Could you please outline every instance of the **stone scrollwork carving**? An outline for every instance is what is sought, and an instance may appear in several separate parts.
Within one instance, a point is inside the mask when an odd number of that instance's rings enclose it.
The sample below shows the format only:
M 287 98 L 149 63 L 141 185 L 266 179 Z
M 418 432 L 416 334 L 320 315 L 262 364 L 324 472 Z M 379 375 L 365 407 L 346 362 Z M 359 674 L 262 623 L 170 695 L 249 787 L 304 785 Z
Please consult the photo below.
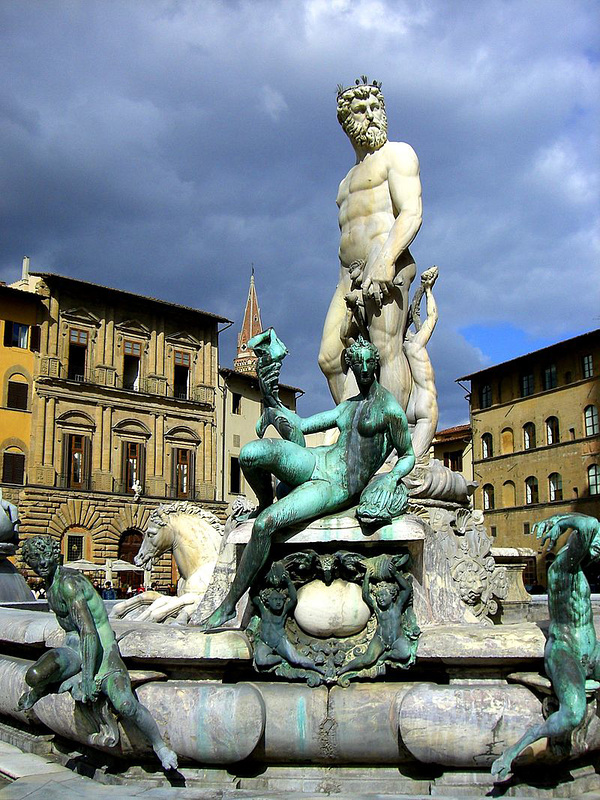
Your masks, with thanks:
M 455 584 L 461 600 L 470 616 L 480 623 L 492 624 L 491 618 L 498 610 L 498 600 L 504 599 L 509 591 L 505 568 L 497 566 L 491 553 L 491 540 L 485 529 L 482 512 L 463 508 L 452 510 L 436 508 L 430 511 L 432 525 L 440 539 L 441 546 L 447 560 L 450 574 Z
M 374 677 L 384 674 L 388 667 L 408 668 L 414 663 L 420 632 L 412 607 L 412 576 L 408 573 L 410 558 L 408 551 L 371 557 L 343 551 L 330 555 L 317 555 L 312 549 L 290 555 L 274 563 L 254 587 L 251 594 L 256 612 L 247 630 L 254 642 L 254 665 L 257 670 L 273 672 L 281 677 L 304 679 L 311 687 L 322 683 L 347 685 L 355 677 Z

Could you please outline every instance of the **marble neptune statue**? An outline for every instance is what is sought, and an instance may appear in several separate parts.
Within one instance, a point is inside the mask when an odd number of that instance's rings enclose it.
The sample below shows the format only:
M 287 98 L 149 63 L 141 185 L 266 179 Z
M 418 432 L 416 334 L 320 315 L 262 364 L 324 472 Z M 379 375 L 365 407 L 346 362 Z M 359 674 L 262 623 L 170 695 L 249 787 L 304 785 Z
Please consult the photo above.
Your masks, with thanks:
M 386 113 L 380 83 L 362 83 L 339 91 L 337 98 L 337 116 L 355 151 L 357 161 L 340 184 L 337 199 L 341 235 L 339 250 L 340 271 L 339 280 L 325 320 L 319 356 L 319 364 L 327 379 L 334 402 L 339 403 L 356 392 L 354 376 L 344 363 L 343 354 L 345 348 L 360 332 L 377 347 L 380 358 L 380 384 L 393 394 L 403 409 L 407 408 L 412 382 L 410 367 L 402 345 L 408 322 L 410 284 L 415 277 L 416 265 L 409 248 L 422 224 L 422 202 L 418 159 L 412 147 L 405 143 L 388 141 Z
M 257 352 L 254 340 L 262 337 L 257 346 L 275 353 L 273 359 L 259 355 L 257 370 L 266 409 L 256 428 L 260 439 L 248 443 L 241 450 L 240 461 L 245 477 L 257 496 L 259 503 L 251 534 L 230 589 L 223 602 L 200 626 L 205 630 L 217 628 L 234 617 L 236 604 L 255 579 L 267 560 L 273 535 L 289 526 L 329 514 L 358 503 L 357 516 L 367 522 L 389 519 L 403 512 L 407 503 L 407 491 L 401 481 L 414 467 L 414 456 L 405 413 L 394 396 L 377 381 L 376 376 L 379 360 L 378 348 L 360 338 L 345 351 L 345 357 L 358 387 L 358 392 L 332 409 L 303 419 L 283 406 L 277 394 L 277 376 L 285 348 L 270 329 L 248 343 Z M 304 434 L 335 429 L 340 433 L 335 443 L 318 447 L 305 447 Z M 274 503 L 272 475 L 290 489 L 287 494 Z M 395 449 L 399 458 L 391 471 L 373 477 Z M 261 438 L 272 423 L 284 439 Z M 264 348 L 264 338 L 268 336 L 268 347 Z

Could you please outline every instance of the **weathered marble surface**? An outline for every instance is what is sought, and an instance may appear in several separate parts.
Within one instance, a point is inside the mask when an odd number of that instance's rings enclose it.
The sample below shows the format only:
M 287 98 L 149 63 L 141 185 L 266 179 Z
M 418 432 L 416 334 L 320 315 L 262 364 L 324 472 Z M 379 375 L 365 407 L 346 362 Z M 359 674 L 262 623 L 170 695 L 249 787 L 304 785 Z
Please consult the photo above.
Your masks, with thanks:
M 213 662 L 236 660 L 250 660 L 252 656 L 248 639 L 242 631 L 226 631 L 207 635 L 192 627 L 170 627 L 166 629 L 155 623 L 141 623 L 111 620 L 111 626 L 120 640 L 119 647 L 124 658 L 146 659 L 159 662 L 165 660 L 173 664 L 193 662 L 201 665 L 204 661 Z M 49 613 L 0 608 L 0 642 L 55 647 L 60 646 L 64 640 L 65 633 L 59 626 L 53 614 Z
M 328 587 L 320 580 L 315 580 L 301 587 L 298 592 L 298 604 L 294 612 L 295 620 L 305 632 L 314 636 L 325 638 L 332 636 L 345 637 L 362 631 L 368 622 L 371 612 L 362 598 L 360 586 L 337 578 Z
M 510 625 L 488 626 L 457 624 L 423 626 L 418 651 L 418 659 L 439 660 L 445 663 L 488 664 L 504 660 L 507 665 L 519 660 L 543 659 L 545 640 L 542 630 L 535 622 Z M 251 649 L 246 635 L 239 631 L 224 631 L 219 633 L 205 634 L 192 627 L 166 628 L 157 623 L 116 622 L 112 619 L 111 624 L 120 640 L 120 649 L 124 658 L 179 664 L 195 662 L 204 668 L 212 663 L 218 671 L 223 661 L 251 661 Z M 0 642 L 54 647 L 61 643 L 63 634 L 51 613 L 0 608 Z
M 542 723 L 541 702 L 523 686 L 484 683 L 480 684 L 438 686 L 431 684 L 418 684 L 410 689 L 399 704 L 397 721 L 402 741 L 410 753 L 420 762 L 460 767 L 468 766 L 481 769 L 490 766 L 496 757 L 501 754 L 508 743 L 517 740 L 523 727 L 523 721 L 528 720 L 531 724 Z

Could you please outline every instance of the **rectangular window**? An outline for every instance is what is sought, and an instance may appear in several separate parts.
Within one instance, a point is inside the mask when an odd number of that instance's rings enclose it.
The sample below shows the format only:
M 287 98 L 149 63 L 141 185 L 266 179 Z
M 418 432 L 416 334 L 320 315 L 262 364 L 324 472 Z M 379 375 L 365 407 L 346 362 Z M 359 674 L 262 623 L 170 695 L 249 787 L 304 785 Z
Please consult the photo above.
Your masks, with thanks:
M 189 374 L 191 361 L 190 354 L 184 351 L 174 350 L 174 397 L 186 400 L 189 396 Z
M 591 354 L 587 354 L 582 357 L 582 370 L 584 378 L 588 378 L 593 377 L 594 372 L 593 367 L 593 357 Z
M 536 561 L 535 557 L 528 557 L 526 560 L 525 568 L 523 572 L 523 582 L 527 588 L 527 586 L 532 587 L 537 584 L 537 576 Z
M 66 434 L 64 459 L 65 457 L 65 483 L 67 487 L 77 489 L 85 489 L 89 488 L 90 469 L 91 442 L 88 437 L 80 434 Z
M 88 332 L 80 329 L 71 328 L 69 332 L 69 341 L 68 368 L 67 377 L 72 380 L 83 382 L 85 379 L 86 355 L 88 340 Z
M 533 373 L 528 373 L 521 375 L 520 379 L 521 393 L 521 397 L 526 397 L 532 395 L 534 392 L 534 377 Z
M 460 472 L 462 469 L 462 453 L 459 451 L 450 451 L 444 452 L 443 459 L 444 465 L 454 471 Z
M 18 322 L 5 321 L 4 336 L 4 347 L 16 347 L 26 349 L 28 344 L 28 326 Z
M 20 485 L 24 485 L 25 467 L 25 455 L 22 453 L 8 452 L 4 452 L 3 457 L 2 482 L 6 483 Z
M 530 533 L 530 524 L 529 522 L 525 522 L 523 525 L 523 532 L 525 535 L 529 535 Z
M 138 391 L 139 386 L 141 355 L 141 343 L 129 340 L 125 340 L 124 345 L 123 378 L 123 388 Z
M 241 414 L 242 396 L 238 393 L 232 391 L 232 413 L 237 415 Z
M 41 328 L 37 325 L 33 325 L 30 330 L 30 338 L 29 347 L 32 352 L 40 352 L 41 332 Z
M 544 390 L 549 390 L 557 387 L 557 373 L 555 364 L 551 364 L 544 368 L 543 375 L 543 386 Z
M 27 410 L 28 390 L 28 384 L 23 382 L 10 381 L 8 382 L 7 403 L 7 407 L 11 409 L 20 410 Z
M 67 534 L 66 553 L 66 560 L 69 562 L 78 560 L 84 558 L 84 536 L 75 534 Z
M 230 457 L 230 492 L 233 494 L 239 494 L 241 491 L 241 474 L 239 460 L 235 457 Z
M 174 448 L 173 453 L 174 486 L 173 486 L 175 497 L 183 499 L 192 498 L 193 480 L 192 476 L 193 458 L 193 454 L 191 450 L 180 448 Z
M 143 485 L 143 467 L 144 445 L 139 442 L 123 442 L 123 465 L 122 469 L 124 488 L 125 492 L 133 494 L 135 492 L 134 485 L 138 480 Z
M 495 538 L 497 535 L 497 530 L 496 526 L 490 526 L 490 534 L 492 538 Z

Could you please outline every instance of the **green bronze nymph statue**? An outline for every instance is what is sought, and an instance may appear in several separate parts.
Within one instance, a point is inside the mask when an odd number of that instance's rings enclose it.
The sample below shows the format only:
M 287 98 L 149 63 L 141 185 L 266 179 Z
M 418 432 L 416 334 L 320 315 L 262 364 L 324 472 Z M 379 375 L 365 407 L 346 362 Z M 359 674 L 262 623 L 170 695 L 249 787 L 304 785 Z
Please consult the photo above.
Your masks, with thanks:
M 378 349 L 361 337 L 345 350 L 346 365 L 354 374 L 360 392 L 330 411 L 303 418 L 283 406 L 276 391 L 282 346 L 272 330 L 259 335 L 262 346 L 268 333 L 275 354 L 270 365 L 263 352 L 259 360 L 258 373 L 266 409 L 257 426 L 260 439 L 246 444 L 240 452 L 240 463 L 245 477 L 257 496 L 259 503 L 251 534 L 229 592 L 223 602 L 200 626 L 205 630 L 217 628 L 234 617 L 237 603 L 267 561 L 273 535 L 289 526 L 329 514 L 358 503 L 357 516 L 370 523 L 388 520 L 402 513 L 407 503 L 407 492 L 401 479 L 412 470 L 415 461 L 405 413 L 393 395 L 380 385 L 376 377 L 379 361 Z M 317 447 L 304 447 L 304 434 L 325 431 L 336 427 L 340 433 L 335 443 Z M 274 503 L 272 480 L 274 474 L 290 491 Z M 399 458 L 391 471 L 372 478 L 395 449 Z M 267 428 L 272 423 L 285 439 L 262 438 Z

